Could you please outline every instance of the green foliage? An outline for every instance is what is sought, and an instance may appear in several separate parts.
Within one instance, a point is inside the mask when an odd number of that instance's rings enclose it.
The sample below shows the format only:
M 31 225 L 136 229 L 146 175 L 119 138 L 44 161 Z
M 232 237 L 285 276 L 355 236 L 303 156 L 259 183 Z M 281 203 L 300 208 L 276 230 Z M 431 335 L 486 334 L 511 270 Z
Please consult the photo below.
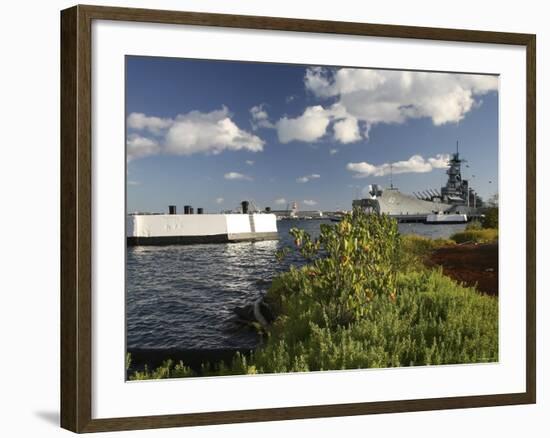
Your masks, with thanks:
M 129 376 L 129 380 L 144 380 L 159 379 L 172 378 L 193 377 L 197 375 L 188 367 L 184 365 L 182 361 L 175 363 L 172 359 L 165 360 L 162 365 L 150 371 L 147 366 L 141 371 L 136 371 Z
M 483 228 L 489 228 L 498 229 L 499 217 L 499 211 L 498 207 L 491 207 L 486 211 L 483 218 L 482 219 L 482 224 Z
M 320 238 L 314 240 L 303 230 L 294 228 L 289 231 L 294 238 L 297 251 L 310 263 L 302 268 L 294 268 L 279 277 L 268 294 L 267 301 L 275 305 L 277 313 L 287 315 L 296 312 L 304 313 L 305 319 L 296 322 L 301 330 L 311 321 L 325 324 L 330 327 L 348 324 L 361 318 L 372 300 L 377 296 L 390 296 L 394 300 L 397 292 L 396 284 L 400 239 L 396 221 L 384 215 L 368 215 L 358 211 L 345 216 L 338 225 L 321 224 Z
M 131 354 L 127 352 L 126 355 L 125 361 L 126 371 L 128 371 L 131 365 Z
M 474 243 L 488 243 L 493 242 L 498 240 L 498 229 L 482 229 L 480 230 L 467 230 L 462 232 L 456 233 L 451 236 L 451 240 L 455 241 L 457 243 L 465 243 L 469 242 Z
M 466 227 L 465 229 L 468 231 L 475 230 L 481 230 L 483 227 L 482 223 L 478 220 L 474 220 L 470 222 L 469 222 Z
M 406 235 L 401 238 L 403 249 L 406 251 L 421 255 L 426 255 L 439 248 L 455 244 L 456 243 L 449 239 L 439 238 L 433 239 L 426 237 L 413 234 L 409 234 L 411 235 Z
M 433 270 L 399 276 L 398 281 L 400 291 L 394 302 L 386 296 L 378 296 L 373 299 L 361 318 L 345 326 L 330 327 L 325 321 L 315 319 L 301 306 L 278 320 L 266 345 L 254 353 L 246 364 L 254 363 L 254 372 L 271 373 L 420 365 L 489 362 L 498 360 L 498 301 L 494 298 L 478 294 L 474 289 L 461 287 L 439 271 Z
M 424 269 L 424 263 L 433 251 L 439 248 L 455 244 L 453 240 L 439 238 L 433 239 L 417 235 L 405 235 L 401 237 L 401 244 L 399 250 L 399 271 L 401 272 L 418 271 Z

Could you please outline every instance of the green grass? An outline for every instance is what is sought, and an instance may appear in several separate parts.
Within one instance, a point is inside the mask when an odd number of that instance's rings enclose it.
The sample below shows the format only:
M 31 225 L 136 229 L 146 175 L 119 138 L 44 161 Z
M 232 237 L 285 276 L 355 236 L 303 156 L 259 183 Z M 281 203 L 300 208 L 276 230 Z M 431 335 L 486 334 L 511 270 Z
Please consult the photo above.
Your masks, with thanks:
M 193 377 L 197 375 L 192 369 L 184 365 L 182 361 L 176 363 L 170 359 L 164 361 L 162 365 L 150 371 L 146 365 L 143 371 L 136 371 L 129 376 L 129 380 L 142 380 L 161 379 L 172 378 Z M 129 367 L 129 359 L 127 359 L 127 370 Z
M 473 220 L 467 224 L 465 230 L 469 231 L 472 230 L 479 230 L 483 229 L 483 223 L 478 220 Z
M 488 229 L 472 230 L 467 230 L 453 234 L 450 239 L 458 243 L 465 243 L 469 242 L 474 243 L 488 243 L 498 241 L 498 229 L 486 228 Z
M 130 379 L 146 379 L 211 375 L 271 373 L 486 362 L 498 361 L 498 300 L 462 286 L 442 274 L 441 270 L 425 268 L 423 261 L 434 249 L 455 243 L 444 239 L 433 240 L 415 236 L 399 236 L 396 222 L 384 216 L 372 216 L 356 213 L 347 216 L 337 225 L 322 225 L 320 239 L 314 240 L 302 230 L 292 230 L 297 250 L 308 262 L 304 267 L 291 269 L 274 279 L 265 299 L 278 317 L 268 329 L 261 347 L 247 355 L 236 355 L 231 364 L 204 364 L 200 373 L 194 373 L 182 363 L 166 362 L 158 369 L 135 372 Z M 493 230 L 480 230 L 488 234 Z M 464 233 L 479 233 L 475 230 Z
M 449 239 L 445 239 L 441 238 L 433 239 L 422 236 L 412 234 L 402 236 L 401 239 L 399 262 L 400 264 L 399 268 L 400 272 L 417 272 L 424 269 L 424 263 L 433 251 L 439 248 L 455 245 L 457 243 Z

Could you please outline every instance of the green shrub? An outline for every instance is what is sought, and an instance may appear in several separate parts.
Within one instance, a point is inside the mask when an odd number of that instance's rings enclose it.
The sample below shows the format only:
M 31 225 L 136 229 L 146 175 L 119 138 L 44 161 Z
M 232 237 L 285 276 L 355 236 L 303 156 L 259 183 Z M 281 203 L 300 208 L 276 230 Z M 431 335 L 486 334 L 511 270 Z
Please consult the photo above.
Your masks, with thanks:
M 401 272 L 418 271 L 424 269 L 424 263 L 433 251 L 439 248 L 456 244 L 452 240 L 440 238 L 434 239 L 412 234 L 402 236 L 398 259 L 399 261 L 399 271 Z
M 418 235 L 411 234 L 409 235 L 402 236 L 402 247 L 404 251 L 418 255 L 427 255 L 436 249 L 446 246 L 452 245 L 456 243 L 448 239 L 439 238 L 433 239 L 426 237 Z
M 478 220 L 474 220 L 470 222 L 469 222 L 466 227 L 465 229 L 468 230 L 480 230 L 483 228 L 482 223 Z
M 439 364 L 490 362 L 498 360 L 498 301 L 494 298 L 478 294 L 474 289 L 461 287 L 437 270 L 399 276 L 399 293 L 394 302 L 386 296 L 378 296 L 369 304 L 362 318 L 346 326 L 329 327 L 326 323 L 316 321 L 301 307 L 280 319 L 274 327 L 265 346 L 253 353 L 247 364 L 254 364 L 254 373 L 277 373 L 293 371 L 309 371 Z
M 422 263 L 416 264 L 416 269 L 403 269 L 403 259 L 420 260 L 439 247 L 455 244 L 452 240 L 440 239 L 434 240 L 416 236 L 398 237 L 395 222 L 384 216 L 368 216 L 356 211 L 337 227 L 323 228 L 319 242 L 326 253 L 324 257 L 301 269 L 293 269 L 275 279 L 267 297 L 278 304 L 277 310 L 280 315 L 270 329 L 267 343 L 249 358 L 247 364 L 254 364 L 254 372 L 276 372 L 378 367 L 494 361 L 498 356 L 498 301 L 494 298 L 479 295 L 474 289 L 464 288 L 438 271 L 422 269 Z M 295 242 L 307 258 L 319 252 L 317 244 L 301 233 Z M 348 309 L 361 306 L 361 312 L 355 311 L 354 318 L 334 319 L 334 303 L 345 302 Z M 339 271 L 348 280 L 338 285 L 334 284 L 334 271 Z M 357 284 L 373 292 L 366 300 L 356 288 Z M 347 264 L 339 263 L 343 254 L 348 256 Z M 325 292 L 327 282 L 331 286 L 332 294 Z M 330 264 L 321 263 L 328 258 L 334 261 Z M 486 235 L 492 231 L 483 230 Z
M 146 365 L 142 371 L 134 371 L 134 373 L 129 376 L 129 380 L 146 380 L 157 379 L 172 378 L 193 377 L 197 375 L 188 366 L 184 365 L 182 361 L 175 363 L 173 360 L 169 359 L 164 361 L 162 365 L 150 371 Z M 129 360 L 127 359 L 127 365 Z
M 299 253 L 311 263 L 301 268 L 292 267 L 289 272 L 280 276 L 268 293 L 267 300 L 274 308 L 277 314 L 287 315 L 295 311 L 305 312 L 307 317 L 296 330 L 304 330 L 301 326 L 311 320 L 318 322 L 325 321 L 328 326 L 346 325 L 362 317 L 370 302 L 377 296 L 389 296 L 394 298 L 397 292 L 396 285 L 400 239 L 396 221 L 384 215 L 368 215 L 356 210 L 353 214 L 346 215 L 338 225 L 321 225 L 320 237 L 314 241 L 305 230 L 293 228 L 290 232 L 295 239 L 295 244 Z
M 457 243 L 465 243 L 469 242 L 474 243 L 486 243 L 493 242 L 498 240 L 498 229 L 483 229 L 481 230 L 467 230 L 462 232 L 456 233 L 451 236 L 451 240 L 455 241 Z
M 499 211 L 498 207 L 492 207 L 488 209 L 487 210 L 482 219 L 482 224 L 483 228 L 491 228 L 498 229 L 499 217 Z

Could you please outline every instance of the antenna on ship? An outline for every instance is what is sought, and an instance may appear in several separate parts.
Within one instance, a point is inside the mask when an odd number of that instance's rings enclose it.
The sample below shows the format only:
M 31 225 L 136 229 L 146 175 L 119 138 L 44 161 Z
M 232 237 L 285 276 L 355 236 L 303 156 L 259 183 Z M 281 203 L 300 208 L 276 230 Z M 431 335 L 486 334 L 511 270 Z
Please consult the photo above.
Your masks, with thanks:
M 456 145 L 456 151 L 457 157 L 458 159 L 459 151 L 459 142 L 457 138 Z
M 390 187 L 392 191 L 394 187 L 393 186 L 393 163 L 390 163 Z

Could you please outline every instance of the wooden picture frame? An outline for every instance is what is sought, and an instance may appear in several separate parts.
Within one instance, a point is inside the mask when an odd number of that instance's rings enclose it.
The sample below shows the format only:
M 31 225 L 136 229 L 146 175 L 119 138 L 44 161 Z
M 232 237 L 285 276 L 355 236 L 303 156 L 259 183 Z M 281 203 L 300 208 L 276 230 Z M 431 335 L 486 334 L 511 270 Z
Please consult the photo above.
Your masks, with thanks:
M 527 34 L 341 22 L 265 17 L 88 6 L 76 6 L 61 12 L 61 426 L 75 432 L 91 432 L 297 419 L 507 405 L 536 403 L 536 249 L 535 244 L 536 190 L 535 124 L 536 98 L 536 39 L 535 35 Z M 91 268 L 92 226 L 92 158 L 91 154 L 92 112 L 91 74 L 92 68 L 92 20 L 106 20 L 301 32 L 496 44 L 526 47 L 526 111 L 527 179 L 526 312 L 526 391 L 518 393 L 325 405 L 168 415 L 92 419 L 92 272 Z

